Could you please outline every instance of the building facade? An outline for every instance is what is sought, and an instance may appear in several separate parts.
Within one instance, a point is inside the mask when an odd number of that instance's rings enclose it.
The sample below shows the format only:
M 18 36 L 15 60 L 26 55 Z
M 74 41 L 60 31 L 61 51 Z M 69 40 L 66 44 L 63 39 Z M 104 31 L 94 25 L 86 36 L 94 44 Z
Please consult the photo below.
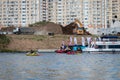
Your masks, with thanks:
M 5 26 L 9 26 L 13 25 L 17 27 L 23 26 L 23 27 L 28 25 L 29 24 L 34 23 L 38 21 L 40 21 L 41 17 L 40 16 L 40 1 L 38 0 L 1 0 L 0 3 L 0 24 L 4 25 Z
M 57 23 L 65 26 L 66 25 L 72 22 L 74 22 L 74 19 L 79 19 L 84 25 L 87 28 L 93 27 L 94 28 L 106 28 L 110 27 L 111 22 L 116 20 L 120 20 L 120 0 L 1 0 L 0 3 L 0 24 L 4 25 L 5 26 L 9 26 L 14 25 L 18 27 L 23 26 L 23 27 L 36 22 L 41 21 L 48 21 Z
M 66 25 L 74 21 L 75 18 L 79 19 L 84 25 L 87 28 L 91 27 L 96 28 L 106 28 L 110 27 L 111 22 L 115 20 L 120 20 L 120 0 L 52 0 L 50 1 L 52 6 L 51 8 L 52 8 L 50 13 L 52 18 L 51 17 L 51 21 L 55 22 L 59 24 Z M 117 18 L 115 17 L 116 15 L 117 17 Z

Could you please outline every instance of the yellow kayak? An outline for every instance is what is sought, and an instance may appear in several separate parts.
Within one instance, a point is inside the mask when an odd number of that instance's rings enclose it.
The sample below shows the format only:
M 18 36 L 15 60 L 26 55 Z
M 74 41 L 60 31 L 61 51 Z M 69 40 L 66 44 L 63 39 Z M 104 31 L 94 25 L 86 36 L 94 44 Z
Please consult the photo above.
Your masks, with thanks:
M 35 52 L 33 53 L 28 53 L 30 52 L 26 53 L 26 56 L 39 56 L 39 54 Z

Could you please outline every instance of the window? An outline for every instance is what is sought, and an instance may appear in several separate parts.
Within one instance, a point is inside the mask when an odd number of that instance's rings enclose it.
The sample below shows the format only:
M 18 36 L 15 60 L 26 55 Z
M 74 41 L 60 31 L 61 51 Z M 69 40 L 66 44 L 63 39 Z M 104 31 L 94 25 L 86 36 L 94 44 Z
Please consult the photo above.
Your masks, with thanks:
M 26 1 L 22 1 L 22 3 L 26 3 Z
M 85 20 L 88 20 L 86 17 Z
M 120 45 L 110 45 L 107 47 L 112 48 L 120 48 Z
M 97 47 L 98 49 L 102 49 L 105 48 L 105 45 L 98 45 Z

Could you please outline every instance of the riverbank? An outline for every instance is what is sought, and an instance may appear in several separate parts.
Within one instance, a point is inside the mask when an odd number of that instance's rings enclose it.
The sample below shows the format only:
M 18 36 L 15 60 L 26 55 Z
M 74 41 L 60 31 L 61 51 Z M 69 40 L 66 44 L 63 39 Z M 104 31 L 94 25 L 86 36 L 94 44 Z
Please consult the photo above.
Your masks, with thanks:
M 86 37 L 91 35 L 56 35 L 52 36 L 44 35 L 8 35 L 6 36 L 10 38 L 10 42 L 7 46 L 6 50 L 11 51 L 25 51 L 36 50 L 40 49 L 42 50 L 49 49 L 53 50 L 51 49 L 59 49 L 59 48 L 61 45 L 62 41 L 65 41 L 65 44 L 68 44 L 69 42 L 69 40 L 70 36 L 75 37 L 77 38 L 78 44 L 81 44 L 81 37 Z

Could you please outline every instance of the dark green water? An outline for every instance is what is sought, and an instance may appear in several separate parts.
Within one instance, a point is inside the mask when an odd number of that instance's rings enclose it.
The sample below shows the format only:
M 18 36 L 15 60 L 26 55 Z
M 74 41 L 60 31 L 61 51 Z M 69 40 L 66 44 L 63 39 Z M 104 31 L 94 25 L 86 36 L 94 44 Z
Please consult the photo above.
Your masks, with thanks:
M 25 53 L 0 53 L 0 80 L 120 80 L 120 54 L 87 54 L 87 53 L 76 55 L 57 54 L 53 53 L 45 53 L 40 55 L 42 56 L 26 56 Z

